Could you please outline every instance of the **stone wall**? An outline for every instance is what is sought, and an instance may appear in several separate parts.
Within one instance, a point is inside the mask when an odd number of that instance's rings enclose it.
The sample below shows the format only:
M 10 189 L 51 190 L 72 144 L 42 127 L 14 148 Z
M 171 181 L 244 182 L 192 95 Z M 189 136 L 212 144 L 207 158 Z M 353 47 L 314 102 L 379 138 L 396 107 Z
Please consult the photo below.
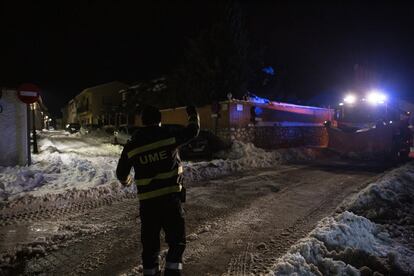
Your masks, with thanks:
M 319 126 L 289 126 L 285 127 L 275 126 L 263 126 L 257 127 L 251 126 L 253 127 L 241 128 L 233 128 L 219 129 L 217 135 L 227 141 L 232 141 L 236 140 L 244 142 L 250 142 L 258 147 L 270 149 L 275 148 L 306 146 L 315 146 L 326 147 L 328 144 L 328 134 L 325 127 Z
M 253 127 L 249 127 L 245 128 L 228 128 L 218 129 L 217 135 L 221 138 L 226 141 L 232 141 L 236 140 L 241 141 L 247 143 L 251 142 L 252 143 L 254 142 L 255 134 L 255 128 Z

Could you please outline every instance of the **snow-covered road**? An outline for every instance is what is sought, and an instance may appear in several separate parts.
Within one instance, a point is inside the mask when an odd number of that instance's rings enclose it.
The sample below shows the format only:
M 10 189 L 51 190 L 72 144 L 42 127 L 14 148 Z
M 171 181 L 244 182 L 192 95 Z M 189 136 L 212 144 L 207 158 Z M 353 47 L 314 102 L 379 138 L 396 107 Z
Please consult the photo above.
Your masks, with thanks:
M 345 275 L 357 275 L 362 272 L 401 272 L 401 265 L 411 260 L 410 237 L 413 219 L 411 202 L 414 202 L 411 185 L 414 175 L 410 166 L 385 176 L 377 168 L 336 159 L 317 158 L 326 155 L 315 149 L 289 149 L 267 152 L 249 144 L 235 143 L 229 152 L 220 153 L 215 160 L 204 162 L 184 162 L 188 200 L 186 204 L 188 244 L 185 256 L 185 275 L 254 275 L 274 272 L 278 275 L 289 275 L 295 272 L 308 275 L 318 275 L 318 271 L 346 271 Z M 121 147 L 108 144 L 108 137 L 101 135 L 80 136 L 57 132 L 41 133 L 41 151 L 32 167 L 0 168 L 0 192 L 2 196 L 0 212 L 0 273 L 10 274 L 103 275 L 139 275 L 140 247 L 138 205 L 134 189 L 122 189 L 115 178 L 114 171 Z M 385 248 L 392 258 L 384 260 L 363 250 L 367 247 Z M 390 242 L 384 247 L 383 227 L 397 234 L 398 244 Z M 344 253 L 332 254 L 331 249 L 350 250 L 366 260 L 359 263 Z M 384 227 L 345 210 L 368 217 L 378 223 L 384 223 Z M 396 213 L 399 221 L 389 222 L 390 213 Z M 404 250 L 406 257 L 393 253 L 396 248 Z M 355 243 L 349 242 L 353 235 L 357 235 Z M 366 243 L 357 242 L 365 238 L 370 238 Z M 341 242 L 334 246 L 336 236 Z M 345 264 L 341 256 L 350 262 Z
M 185 207 L 187 214 L 188 246 L 185 256 L 185 275 L 220 275 L 225 272 L 231 275 L 243 275 L 267 272 L 278 258 L 297 240 L 306 236 L 320 219 L 332 213 L 344 197 L 360 189 L 376 177 L 377 173 L 371 172 L 352 171 L 303 165 L 280 165 L 272 168 L 252 170 L 209 181 L 195 182 L 188 185 L 188 202 Z M 76 207 L 71 206 L 54 212 L 48 212 L 31 222 L 17 218 L 17 225 L 12 224 L 0 229 L 1 232 L 10 243 L 15 237 L 18 242 L 22 240 L 30 244 L 32 251 L 23 248 L 21 255 L 30 254 L 31 260 L 20 262 L 19 271 L 27 273 L 46 272 L 51 274 L 84 273 L 95 275 L 112 274 L 134 274 L 133 268 L 139 264 L 140 245 L 139 240 L 138 201 L 133 198 L 107 204 L 103 202 L 87 202 Z M 33 249 L 39 256 L 33 255 Z

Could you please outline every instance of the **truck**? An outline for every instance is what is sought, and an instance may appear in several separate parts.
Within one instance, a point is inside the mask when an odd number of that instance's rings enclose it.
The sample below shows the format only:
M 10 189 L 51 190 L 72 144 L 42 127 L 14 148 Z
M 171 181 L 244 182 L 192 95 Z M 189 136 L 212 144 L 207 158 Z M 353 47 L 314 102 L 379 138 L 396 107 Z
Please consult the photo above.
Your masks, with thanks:
M 403 110 L 394 102 L 388 102 L 386 96 L 373 92 L 364 98 L 358 98 L 355 94 L 346 96 L 336 109 L 333 121 L 326 122 L 326 125 L 329 137 L 328 147 L 344 156 L 354 158 L 369 160 L 371 159 L 395 162 L 406 161 L 413 155 L 409 153 L 413 148 L 413 139 L 412 126 L 410 123 L 412 116 L 411 111 Z

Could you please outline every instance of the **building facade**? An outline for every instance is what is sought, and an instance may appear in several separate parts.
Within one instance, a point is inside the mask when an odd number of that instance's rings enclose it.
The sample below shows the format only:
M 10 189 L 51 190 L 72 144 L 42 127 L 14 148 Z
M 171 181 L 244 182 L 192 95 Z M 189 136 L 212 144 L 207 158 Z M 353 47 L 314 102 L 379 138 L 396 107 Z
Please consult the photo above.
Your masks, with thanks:
M 121 95 L 119 91 L 127 88 L 129 86 L 121 82 L 116 81 L 108 83 L 84 89 L 83 91 L 68 103 L 66 107 L 62 109 L 63 121 L 67 123 L 79 123 L 82 125 L 115 125 L 118 111 L 121 105 Z

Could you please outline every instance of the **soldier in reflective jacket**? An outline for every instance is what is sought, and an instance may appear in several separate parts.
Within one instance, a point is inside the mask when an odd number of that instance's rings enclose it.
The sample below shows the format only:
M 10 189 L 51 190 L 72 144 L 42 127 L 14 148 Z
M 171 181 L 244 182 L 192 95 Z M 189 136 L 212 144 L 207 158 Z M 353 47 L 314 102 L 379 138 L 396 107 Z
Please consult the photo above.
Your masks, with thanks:
M 159 257 L 160 249 L 160 232 L 162 228 L 165 233 L 165 238 L 169 248 L 166 258 L 165 275 L 181 275 L 182 265 L 182 256 L 185 249 L 186 240 L 184 215 L 181 202 L 185 200 L 185 190 L 182 185 L 182 170 L 178 147 L 188 142 L 199 134 L 199 117 L 195 107 L 191 106 L 186 109 L 188 116 L 188 126 L 181 129 L 172 129 L 161 126 L 161 112 L 155 107 L 145 107 L 141 114 L 142 123 L 145 127 L 137 131 L 123 149 L 117 168 L 117 176 L 123 185 L 129 185 L 132 181 L 130 170 L 134 166 L 135 177 L 140 205 L 141 232 L 143 271 L 144 275 L 160 275 Z

